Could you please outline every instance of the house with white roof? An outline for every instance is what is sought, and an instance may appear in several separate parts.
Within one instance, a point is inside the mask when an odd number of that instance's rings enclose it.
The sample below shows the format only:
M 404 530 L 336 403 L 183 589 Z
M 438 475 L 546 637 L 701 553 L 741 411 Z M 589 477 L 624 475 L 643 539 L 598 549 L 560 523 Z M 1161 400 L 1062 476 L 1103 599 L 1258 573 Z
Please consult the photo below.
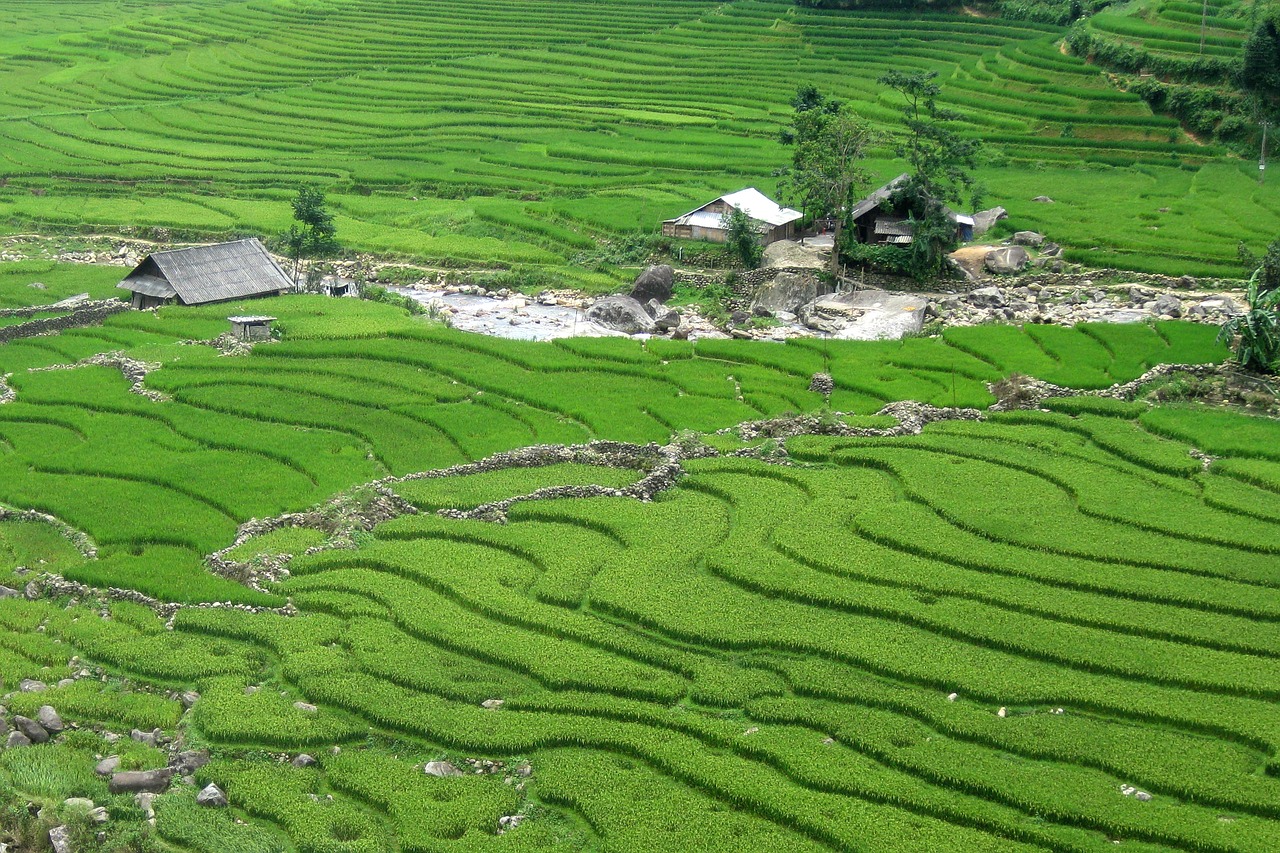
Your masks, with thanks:
M 757 224 L 763 246 L 779 240 L 795 238 L 797 222 L 804 216 L 801 212 L 781 206 L 754 188 L 747 188 L 721 197 L 676 218 L 664 221 L 662 230 L 663 236 L 721 242 L 727 241 L 727 230 L 724 224 L 724 216 L 732 209 L 741 210 Z

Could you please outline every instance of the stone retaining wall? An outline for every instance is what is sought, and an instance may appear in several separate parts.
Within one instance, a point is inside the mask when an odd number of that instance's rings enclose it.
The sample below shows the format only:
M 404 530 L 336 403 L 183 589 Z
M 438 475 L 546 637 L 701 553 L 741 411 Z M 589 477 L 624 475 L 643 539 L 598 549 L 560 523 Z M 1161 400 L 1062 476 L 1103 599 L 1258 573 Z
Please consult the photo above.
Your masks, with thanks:
M 98 324 L 111 315 L 131 310 L 128 303 L 113 299 L 87 303 L 80 307 L 64 315 L 49 318 L 37 319 L 22 323 L 0 327 L 0 344 L 13 340 L 55 333 L 68 329 Z

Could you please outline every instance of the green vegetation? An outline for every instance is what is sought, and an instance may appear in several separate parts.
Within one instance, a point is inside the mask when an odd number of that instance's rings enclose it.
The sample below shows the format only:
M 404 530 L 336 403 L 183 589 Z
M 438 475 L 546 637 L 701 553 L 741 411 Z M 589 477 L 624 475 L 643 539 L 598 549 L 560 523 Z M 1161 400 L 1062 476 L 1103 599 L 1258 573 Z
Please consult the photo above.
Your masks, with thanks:
M 250 303 L 119 314 L 94 327 L 0 345 L 0 365 L 17 397 L 0 407 L 0 502 L 50 513 L 74 530 L 39 521 L 0 522 L 0 569 L 18 585 L 50 574 L 182 605 L 176 612 L 90 592 L 0 598 L 0 679 L 8 692 L 23 678 L 73 682 L 5 701 L 13 715 L 52 704 L 76 727 L 55 744 L 0 750 L 0 809 L 30 802 L 89 834 L 87 820 L 57 813 L 64 798 L 85 795 L 109 808 L 108 842 L 121 851 L 384 853 L 498 846 L 514 850 L 1111 850 L 1115 839 L 1137 849 L 1262 850 L 1280 847 L 1280 639 L 1276 568 L 1280 547 L 1280 424 L 1222 409 L 1071 397 L 1037 410 L 931 423 L 916 437 L 706 438 L 725 453 L 752 447 L 761 458 L 685 458 L 681 478 L 653 499 L 553 496 L 515 502 L 494 522 L 438 514 L 562 486 L 626 487 L 646 471 L 569 463 L 412 478 L 529 445 L 610 441 L 697 444 L 703 434 L 800 411 L 860 429 L 894 426 L 883 406 L 901 400 L 985 408 L 995 401 L 987 386 L 1016 372 L 1083 389 L 1132 380 L 1155 364 L 1222 361 L 1230 354 L 1207 325 L 981 326 L 899 341 L 575 340 L 539 343 L 466 335 L 384 303 L 300 295 Z M 156 823 L 92 772 L 98 756 L 117 754 L 126 769 L 161 766 L 166 752 L 124 738 L 111 745 L 93 730 L 158 729 L 214 754 L 195 779 L 226 791 L 228 810 L 198 807 L 182 781 L 155 801 Z M 291 511 L 302 525 L 250 537 L 229 554 L 256 567 L 293 557 L 255 588 L 212 573 L 204 558 L 235 543 L 242 523 Z M 229 357 L 207 344 L 244 307 L 277 315 L 283 338 Z M 114 350 L 155 364 L 138 395 L 118 370 L 97 366 L 31 371 Z M 40 819 L 24 808 L 0 818 L 38 835 Z M 831 400 L 807 389 L 816 372 L 832 375 Z M 441 777 L 423 771 L 438 760 L 462 771 Z M 303 768 L 288 761 L 304 750 L 319 761 Z
M 940 104 L 961 114 L 960 136 L 985 140 L 987 156 L 975 175 L 1010 213 L 1009 227 L 1041 230 L 1066 247 L 1068 260 L 1179 275 L 1235 276 L 1234 243 L 1240 237 L 1259 248 L 1280 229 L 1279 190 L 1191 123 L 1192 139 L 1167 112 L 1180 91 L 1171 86 L 1154 113 L 1145 92 L 1116 90 L 1102 69 L 1060 50 L 1065 24 L 971 16 L 952 11 L 804 9 L 787 0 L 652 0 L 641 9 L 621 0 L 489 4 L 369 0 L 264 0 L 250 4 L 221 0 L 161 5 L 94 1 L 10 3 L 0 46 L 1 219 L 10 229 L 199 237 L 285 234 L 292 223 L 290 202 L 305 183 L 325 192 L 337 232 L 348 249 L 406 256 L 447 267 L 486 267 L 601 290 L 618 287 L 645 258 L 612 260 L 607 248 L 720 194 L 752 184 L 771 194 L 788 152 L 776 141 L 797 84 L 812 84 L 879 129 L 896 124 L 896 107 L 873 82 L 887 71 L 938 72 L 946 87 Z M 1134 22 L 1195 57 L 1200 8 L 1165 1 L 1156 26 L 1111 9 L 1087 19 L 1090 34 Z M 1239 55 L 1247 32 L 1230 3 L 1214 4 L 1205 60 Z M 884 145 L 866 163 L 876 179 L 899 174 L 904 166 Z M 1057 205 L 1030 202 L 1048 192 Z

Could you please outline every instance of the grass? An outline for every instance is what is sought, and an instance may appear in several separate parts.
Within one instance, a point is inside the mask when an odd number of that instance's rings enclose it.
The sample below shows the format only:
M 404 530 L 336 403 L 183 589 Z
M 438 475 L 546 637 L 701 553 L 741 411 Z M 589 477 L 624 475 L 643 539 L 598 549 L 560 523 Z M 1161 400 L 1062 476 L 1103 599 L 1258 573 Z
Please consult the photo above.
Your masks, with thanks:
M 92 346 L 154 356 L 146 385 L 172 396 L 160 403 L 130 392 L 120 373 L 103 368 L 26 372 L 38 356 L 27 342 L 0 347 L 17 399 L 0 408 L 0 486 L 8 503 L 46 509 L 91 536 L 99 555 L 85 560 L 48 524 L 0 524 L 9 571 L 45 553 L 46 571 L 184 604 L 292 605 L 285 613 L 202 606 L 162 617 L 140 603 L 74 598 L 0 600 L 0 678 L 55 681 L 90 665 L 106 675 L 7 702 L 15 714 L 49 703 L 82 729 L 63 744 L 0 752 L 0 797 L 54 803 L 76 791 L 107 799 L 91 767 L 106 747 L 84 727 L 161 728 L 215 753 L 196 781 L 220 785 L 230 810 L 199 809 L 183 785 L 156 800 L 158 837 L 192 852 L 433 850 L 452 845 L 577 850 L 838 849 L 1100 850 L 1119 838 L 1137 849 L 1271 849 L 1280 844 L 1277 705 L 1279 501 L 1273 421 L 1214 410 L 1074 398 L 1040 411 L 930 424 L 919 437 L 803 437 L 784 440 L 790 467 L 732 456 L 684 461 L 684 477 L 653 500 L 551 497 L 514 503 L 500 524 L 435 514 L 566 485 L 627 486 L 641 471 L 559 464 L 393 484 L 418 510 L 358 531 L 345 547 L 303 554 L 339 523 L 327 500 L 377 478 L 436 469 L 535 444 L 594 440 L 655 441 L 826 405 L 807 389 L 813 372 L 830 372 L 837 388 L 830 405 L 857 428 L 893 426 L 878 410 L 896 399 L 989 406 L 986 384 L 1015 371 L 1085 388 L 1134 378 L 1153 364 L 1222 358 L 1209 327 L 1175 324 L 1059 330 L 982 327 L 898 342 L 533 343 L 472 337 L 375 305 L 295 296 L 271 301 L 284 337 L 237 358 L 179 341 L 221 332 L 219 313 L 205 308 L 118 315 L 93 332 L 49 338 L 45 364 Z M 288 573 L 261 592 L 211 574 L 202 557 L 231 544 L 245 521 L 315 507 L 316 528 L 287 528 L 249 539 L 231 553 L 244 561 L 289 553 Z M 142 814 L 127 798 L 111 802 L 113 825 L 142 827 Z M 450 779 L 422 773 L 429 760 L 448 760 L 466 772 Z M 304 769 L 280 760 L 303 750 L 321 760 Z M 749 446 L 728 433 L 710 439 L 723 452 Z M 132 767 L 161 759 L 146 751 L 121 754 Z M 1149 802 L 1121 794 L 1127 784 L 1153 794 Z M 201 693 L 185 714 L 176 691 Z M 528 816 L 500 835 L 500 819 Z
M 963 114 L 963 133 L 987 139 L 989 156 L 979 174 L 991 200 L 1010 211 L 1009 227 L 1045 230 L 1078 261 L 1180 275 L 1239 276 L 1234 254 L 1237 237 L 1259 249 L 1276 230 L 1275 190 L 1216 144 L 1199 145 L 1170 117 L 1155 114 L 1137 95 L 1116 90 L 1101 70 L 1058 50 L 1066 28 L 1006 20 L 935 14 L 845 13 L 800 8 L 783 0 L 736 0 L 730 4 L 662 0 L 638 9 L 622 1 L 470 6 L 455 3 L 322 2 L 323 14 L 305 15 L 289 4 L 268 3 L 246 10 L 228 0 L 203 1 L 195 18 L 178 9 L 129 9 L 104 17 L 100 1 L 78 0 L 19 17 L 1 38 L 5 182 L 0 188 L 0 219 L 15 229 L 61 232 L 128 231 L 157 236 L 278 235 L 288 229 L 288 199 L 302 181 L 327 187 L 341 238 L 354 250 L 405 256 L 447 268 L 529 269 L 594 290 L 622 284 L 627 271 L 575 267 L 572 259 L 744 185 L 772 192 L 787 152 L 775 141 L 798 83 L 810 83 L 850 103 L 880 129 L 893 126 L 897 104 L 874 83 L 889 56 L 903 69 L 941 72 L 947 104 Z M 1143 40 L 1151 26 L 1184 51 L 1197 47 L 1185 3 L 1149 24 L 1110 10 L 1089 20 L 1107 38 Z M 1230 52 L 1243 33 L 1215 19 L 1206 50 Z M 902 170 L 884 144 L 868 165 L 884 179 Z M 748 92 L 738 77 L 748 64 L 757 78 Z M 1030 203 L 1052 187 L 1056 206 Z

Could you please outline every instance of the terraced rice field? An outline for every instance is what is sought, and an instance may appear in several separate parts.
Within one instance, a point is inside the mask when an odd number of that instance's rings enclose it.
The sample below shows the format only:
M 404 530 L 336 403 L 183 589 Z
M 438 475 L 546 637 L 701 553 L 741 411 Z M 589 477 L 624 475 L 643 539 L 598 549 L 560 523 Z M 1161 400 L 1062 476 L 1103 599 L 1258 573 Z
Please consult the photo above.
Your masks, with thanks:
M 1240 238 L 1260 248 L 1280 227 L 1278 191 L 1255 185 L 1253 171 L 1214 146 L 1201 146 L 1135 96 L 1115 91 L 1101 71 L 1061 52 L 1061 28 L 956 15 L 847 14 L 801 9 L 782 0 L 657 0 L 641 7 L 617 0 L 457 3 L 450 0 L 193 0 L 163 5 L 123 0 L 0 2 L 0 216 L 14 228 L 73 229 L 169 228 L 194 234 L 279 233 L 287 228 L 287 200 L 301 181 L 331 188 L 342 240 L 355 247 L 457 266 L 529 266 L 558 270 L 580 285 L 604 289 L 621 275 L 610 267 L 570 268 L 602 238 L 646 230 L 716 194 L 754 183 L 769 192 L 788 153 L 775 142 L 797 85 L 809 83 L 848 101 L 878 126 L 891 127 L 897 106 L 873 81 L 889 68 L 937 70 L 946 86 L 945 101 L 965 115 L 965 131 L 988 141 L 988 202 L 1009 208 L 1012 226 L 1044 229 L 1078 261 L 1177 274 L 1236 276 L 1235 245 Z M 872 166 L 886 177 L 902 170 L 884 148 Z M 1057 205 L 1030 203 L 1046 193 Z
M 88 678 L 5 702 L 13 714 L 49 703 L 83 729 L 60 744 L 0 750 L 0 797 L 91 797 L 111 808 L 111 832 L 146 824 L 130 796 L 108 796 L 93 755 L 119 753 L 126 767 L 162 767 L 163 752 L 126 739 L 111 747 L 89 728 L 163 730 L 214 753 L 196 779 L 225 789 L 232 810 L 198 808 L 182 783 L 156 800 L 153 837 L 172 850 L 361 853 L 502 847 L 519 850 L 1112 850 L 1265 850 L 1280 846 L 1278 742 L 1280 425 L 1223 411 L 1071 397 L 1045 410 L 936 422 L 914 437 L 799 436 L 785 441 L 791 465 L 727 455 L 683 459 L 683 476 L 649 503 L 623 496 L 555 497 L 511 504 L 503 522 L 442 515 L 551 487 L 624 489 L 646 474 L 656 451 L 633 451 L 634 467 L 573 463 L 426 478 L 411 476 L 540 443 L 699 441 L 692 435 L 825 404 L 808 386 L 813 372 L 833 374 L 832 406 L 857 426 L 890 427 L 896 419 L 871 415 L 895 400 L 984 408 L 994 402 L 984 384 L 1015 371 L 1086 389 L 1131 380 L 1156 363 L 1220 361 L 1213 328 L 1183 324 L 969 329 L 895 343 L 581 340 L 514 342 L 457 333 L 377 304 L 299 296 L 270 301 L 284 339 L 235 357 L 189 341 L 215 337 L 240 305 L 116 315 L 101 326 L 0 346 L 0 366 L 17 398 L 0 406 L 0 503 L 46 513 L 89 537 L 75 545 L 46 522 L 0 520 L 0 581 L 20 586 L 49 574 L 189 605 L 221 601 L 267 608 L 260 612 L 187 605 L 168 620 L 140 604 L 81 592 L 0 600 L 0 678 L 8 691 L 24 677 L 52 683 L 87 666 Z M 354 535 L 334 512 L 241 541 L 227 557 L 263 568 L 291 553 L 287 574 L 261 575 L 257 589 L 211 573 L 203 558 L 236 543 L 237 525 L 347 495 L 344 506 L 369 504 L 377 480 L 408 503 Z M 153 365 L 140 396 L 113 367 L 44 368 L 116 350 Z M 725 454 L 757 444 L 727 433 L 707 438 Z M 424 774 L 423 763 L 444 760 L 467 772 L 455 778 Z M 285 762 L 303 751 L 319 759 L 307 768 Z M 185 714 L 176 691 L 201 693 Z

